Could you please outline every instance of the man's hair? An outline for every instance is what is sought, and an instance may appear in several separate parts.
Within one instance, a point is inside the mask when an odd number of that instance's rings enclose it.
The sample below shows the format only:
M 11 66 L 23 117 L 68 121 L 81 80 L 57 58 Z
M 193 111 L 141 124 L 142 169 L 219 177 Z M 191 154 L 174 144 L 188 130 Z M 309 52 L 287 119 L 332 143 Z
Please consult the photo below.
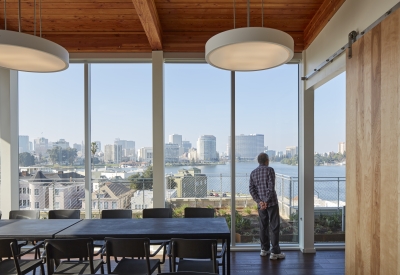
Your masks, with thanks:
M 265 164 L 266 161 L 269 161 L 269 158 L 267 154 L 265 153 L 261 153 L 259 154 L 257 160 L 258 158 L 258 163 L 261 164 Z

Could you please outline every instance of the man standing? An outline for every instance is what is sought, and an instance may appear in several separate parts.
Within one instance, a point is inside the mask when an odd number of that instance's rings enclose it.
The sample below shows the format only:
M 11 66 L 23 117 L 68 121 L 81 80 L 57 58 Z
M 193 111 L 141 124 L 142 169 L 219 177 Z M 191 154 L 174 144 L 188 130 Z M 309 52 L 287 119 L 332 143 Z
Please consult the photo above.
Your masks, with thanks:
M 269 164 L 269 159 L 268 155 L 264 153 L 260 153 L 258 156 L 258 160 L 259 166 L 251 172 L 250 176 L 249 189 L 251 195 L 254 201 L 257 202 L 260 221 L 260 233 L 261 251 L 260 256 L 265 256 L 270 252 L 270 259 L 273 260 L 285 258 L 285 254 L 281 252 L 279 244 L 280 219 L 277 195 L 275 189 L 275 173 L 273 168 L 268 166 Z M 272 236 L 270 236 L 269 231 L 271 226 Z M 271 239 L 272 247 L 270 251 L 270 241 Z

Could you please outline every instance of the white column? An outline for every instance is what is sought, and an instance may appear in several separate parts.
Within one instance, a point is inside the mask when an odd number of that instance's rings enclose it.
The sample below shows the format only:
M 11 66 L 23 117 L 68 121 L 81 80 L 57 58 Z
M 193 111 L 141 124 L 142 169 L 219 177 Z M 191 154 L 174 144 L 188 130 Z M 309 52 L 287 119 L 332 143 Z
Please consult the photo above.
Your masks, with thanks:
M 92 215 L 92 187 L 91 154 L 91 64 L 85 63 L 84 66 L 84 107 L 85 141 L 85 202 L 85 219 L 91 219 Z
M 164 180 L 165 182 L 164 153 L 164 146 L 165 142 L 164 139 L 165 135 L 164 120 L 164 64 L 163 51 L 152 51 L 152 94 L 153 134 L 152 132 L 153 140 L 153 191 L 153 208 L 161 208 L 165 207 L 165 187 Z
M 16 71 L 0 68 L 0 139 L 1 161 L 1 173 L 0 204 L 3 218 L 8 219 L 8 214 L 10 210 L 15 210 L 19 209 L 19 139 L 18 109 L 19 107 L 18 100 L 18 72 Z
M 235 116 L 236 112 L 235 107 L 235 96 L 236 92 L 235 85 L 235 72 L 231 71 L 231 118 L 230 141 L 230 149 L 229 156 L 230 154 L 231 182 L 231 209 L 236 209 L 236 200 L 235 202 L 236 190 L 236 161 L 235 162 L 236 156 L 235 138 L 236 133 L 235 126 Z M 236 216 L 233 210 L 231 215 L 235 217 L 231 219 L 231 242 L 234 247 L 236 244 L 235 237 L 236 229 Z
M 303 60 L 299 67 L 299 78 L 300 83 L 299 88 L 299 203 L 298 207 L 299 211 L 299 247 L 303 253 L 315 253 L 314 240 L 314 89 L 312 88 L 305 90 L 305 83 L 300 78 L 304 73 L 304 55 Z

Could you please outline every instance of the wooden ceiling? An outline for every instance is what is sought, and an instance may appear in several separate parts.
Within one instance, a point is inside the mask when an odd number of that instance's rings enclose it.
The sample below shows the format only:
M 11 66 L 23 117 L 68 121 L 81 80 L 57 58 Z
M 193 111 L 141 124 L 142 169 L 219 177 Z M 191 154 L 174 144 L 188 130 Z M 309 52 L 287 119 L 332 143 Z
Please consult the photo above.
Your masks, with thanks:
M 150 52 L 154 50 L 162 50 L 166 52 L 204 52 L 204 47 L 207 40 L 216 34 L 233 28 L 233 0 L 77 0 L 42 0 L 42 36 L 63 46 L 71 53 L 119 53 Z M 300 52 L 307 48 L 339 8 L 346 0 L 264 0 L 264 26 L 285 31 L 293 37 L 295 42 L 295 52 Z M 34 0 L 21 0 L 22 32 L 34 34 Z M 7 0 L 7 29 L 18 31 L 18 0 Z M 236 28 L 247 26 L 247 0 L 236 0 Z M 251 0 L 250 26 L 261 26 L 261 0 L 256 2 Z M 0 5 L 0 28 L 4 30 L 4 0 Z M 37 36 L 39 32 L 39 0 L 36 0 L 37 14 Z

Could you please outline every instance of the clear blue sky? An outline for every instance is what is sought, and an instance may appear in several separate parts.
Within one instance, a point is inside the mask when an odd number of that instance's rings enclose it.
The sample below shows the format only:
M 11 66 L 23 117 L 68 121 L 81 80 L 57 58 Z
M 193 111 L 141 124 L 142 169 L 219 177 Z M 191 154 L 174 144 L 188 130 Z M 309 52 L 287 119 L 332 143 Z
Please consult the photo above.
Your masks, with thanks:
M 217 151 L 225 153 L 230 131 L 230 72 L 217 69 L 206 64 L 165 64 L 165 138 L 168 143 L 168 134 L 181 134 L 184 140 L 189 140 L 195 148 L 198 136 L 207 134 L 217 136 Z M 134 140 L 137 148 L 152 145 L 151 64 L 92 64 L 92 139 L 101 141 L 103 150 L 105 144 L 112 144 L 115 138 Z M 236 73 L 236 134 L 265 134 L 265 146 L 281 152 L 288 146 L 297 145 L 298 127 L 297 65 L 285 65 L 274 69 L 249 73 Z M 31 142 L 35 138 L 43 136 L 53 142 L 63 138 L 71 144 L 80 143 L 84 140 L 84 129 L 83 64 L 71 64 L 67 71 L 49 74 L 19 73 L 20 135 L 29 135 Z M 319 152 L 337 151 L 338 143 L 345 140 L 345 75 L 342 74 L 315 91 L 315 150 Z

